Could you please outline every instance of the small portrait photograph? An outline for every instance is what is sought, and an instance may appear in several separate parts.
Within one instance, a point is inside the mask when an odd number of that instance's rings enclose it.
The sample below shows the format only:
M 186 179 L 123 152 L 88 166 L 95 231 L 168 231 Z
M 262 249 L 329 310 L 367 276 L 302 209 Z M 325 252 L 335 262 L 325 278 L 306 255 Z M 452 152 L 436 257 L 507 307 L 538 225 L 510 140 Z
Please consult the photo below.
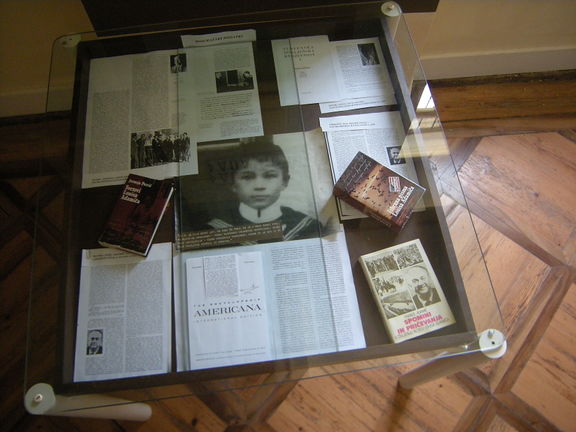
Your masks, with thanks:
M 228 230 L 233 227 L 247 227 L 273 223 L 282 230 L 270 241 L 303 239 L 322 236 L 326 227 L 317 218 L 308 164 L 301 156 L 305 151 L 305 142 L 300 134 L 281 134 L 283 135 L 257 137 L 219 142 L 198 143 L 199 175 L 182 177 L 180 184 L 180 190 L 182 210 L 181 227 L 183 232 L 214 230 Z
M 131 134 L 131 169 L 150 167 L 175 162 L 185 162 L 189 160 L 190 156 L 190 139 L 187 132 L 183 132 L 172 129 L 160 129 L 160 130 L 137 132 Z
M 385 314 L 388 319 L 394 318 L 412 311 L 416 310 L 416 307 L 412 300 L 408 291 L 402 291 L 395 294 L 386 297 L 381 300 L 381 304 L 383 308 Z
M 178 54 L 174 55 L 170 55 L 170 68 L 172 73 L 176 73 L 185 72 L 186 70 L 187 65 L 186 54 Z
M 403 269 L 423 262 L 422 256 L 416 244 L 411 244 L 406 247 L 400 248 L 393 251 L 395 260 L 398 264 L 399 268 Z
M 396 165 L 405 164 L 406 162 L 405 158 L 400 157 L 401 147 L 399 146 L 391 146 L 386 148 L 389 160 L 391 165 Z
M 357 47 L 360 54 L 361 60 L 363 66 L 378 65 L 380 64 L 380 60 L 379 60 L 375 44 L 373 43 L 367 43 L 363 44 L 358 44 Z
M 219 93 L 244 90 L 250 90 L 254 89 L 254 76 L 252 71 L 248 69 L 235 69 L 237 70 L 219 71 L 215 72 L 216 91 Z
M 410 290 L 414 304 L 418 309 L 440 302 L 440 297 L 428 270 L 424 265 L 417 265 L 407 269 L 404 274 L 407 288 Z
M 90 356 L 103 354 L 103 335 L 104 329 L 90 329 L 87 333 L 87 346 L 86 355 Z

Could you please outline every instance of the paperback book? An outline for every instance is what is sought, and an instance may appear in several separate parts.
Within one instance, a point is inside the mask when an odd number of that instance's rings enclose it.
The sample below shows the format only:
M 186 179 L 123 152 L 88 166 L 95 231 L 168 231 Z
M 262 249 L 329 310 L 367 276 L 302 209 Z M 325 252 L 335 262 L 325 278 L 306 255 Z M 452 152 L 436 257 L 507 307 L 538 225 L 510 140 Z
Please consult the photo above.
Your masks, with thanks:
M 383 165 L 361 152 L 358 152 L 341 176 L 334 187 L 334 195 L 389 227 L 396 230 L 402 229 L 410 217 L 416 204 L 425 192 L 423 187 Z
M 136 175 L 130 174 L 100 237 L 99 242 L 102 246 L 116 248 L 144 256 L 148 254 L 156 231 L 168 204 L 174 188 L 172 180 L 156 180 Z
M 456 322 L 442 289 L 420 241 L 418 239 L 361 256 L 359 260 L 381 315 L 388 334 L 394 343 L 401 342 L 448 326 Z

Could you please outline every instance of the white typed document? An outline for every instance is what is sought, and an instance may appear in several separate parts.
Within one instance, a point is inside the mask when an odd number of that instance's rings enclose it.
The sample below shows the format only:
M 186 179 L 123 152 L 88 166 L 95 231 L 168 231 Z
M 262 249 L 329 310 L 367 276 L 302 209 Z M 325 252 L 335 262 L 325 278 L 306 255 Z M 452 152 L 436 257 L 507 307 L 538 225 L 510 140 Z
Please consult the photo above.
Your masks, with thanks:
M 188 288 L 188 321 L 190 356 L 190 369 L 199 369 L 269 360 L 271 356 L 271 350 L 266 295 L 263 278 L 262 257 L 260 252 L 241 253 L 206 256 L 191 258 L 186 261 L 186 284 Z
M 310 36 L 289 39 L 273 40 L 272 45 L 281 106 L 317 103 L 321 104 L 321 112 L 332 112 L 363 108 L 397 103 L 378 39 L 374 38 L 330 42 L 327 36 Z
M 412 158 L 402 155 L 402 146 L 405 140 L 404 128 L 399 111 L 385 112 L 325 118 L 319 119 L 326 136 L 326 142 L 330 158 L 334 184 L 335 184 L 354 157 L 360 151 L 369 156 L 381 164 L 393 170 L 416 183 L 419 183 L 415 167 Z M 338 204 L 341 220 L 367 217 L 366 215 L 343 201 L 338 199 Z M 419 204 L 414 211 L 423 210 L 423 205 Z
M 304 104 L 332 101 L 339 92 L 333 62 L 331 46 L 327 36 L 311 36 L 277 40 L 272 40 L 272 46 L 280 98 L 281 106 Z
M 186 48 L 180 51 L 187 57 L 187 69 L 178 75 L 179 111 L 179 121 L 182 129 L 195 131 L 196 142 L 211 141 L 240 138 L 263 135 L 263 128 L 252 44 L 248 42 L 200 47 Z
M 214 250 L 186 252 L 179 257 L 179 262 L 184 264 L 177 288 L 175 303 L 177 310 L 177 338 L 178 370 L 193 370 L 321 354 L 363 348 L 365 343 L 344 233 L 339 232 L 322 239 L 309 239 Z
M 190 172 L 197 172 L 196 144 L 190 138 L 194 132 L 179 126 L 177 116 L 178 105 L 177 78 L 180 71 L 186 68 L 185 58 L 174 49 L 140 54 L 99 58 L 90 60 L 90 67 L 85 126 L 82 188 L 123 184 L 129 172 L 156 179 L 162 179 L 178 175 L 179 165 Z
M 346 100 L 351 99 L 381 96 L 385 98 L 387 104 L 392 104 L 396 102 L 390 77 L 378 38 L 369 38 L 352 40 L 336 41 L 331 43 L 340 91 L 340 99 Z
M 83 250 L 82 257 L 76 338 L 74 381 L 95 381 L 166 373 L 170 371 L 171 361 L 171 288 L 172 247 L 170 243 L 154 244 L 146 258 L 125 252 L 108 248 Z

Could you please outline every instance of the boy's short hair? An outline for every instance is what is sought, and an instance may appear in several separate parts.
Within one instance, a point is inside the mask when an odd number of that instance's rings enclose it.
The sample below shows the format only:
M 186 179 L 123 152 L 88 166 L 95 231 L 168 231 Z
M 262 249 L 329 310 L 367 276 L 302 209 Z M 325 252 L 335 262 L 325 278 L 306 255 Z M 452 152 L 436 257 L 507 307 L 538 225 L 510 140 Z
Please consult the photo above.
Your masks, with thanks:
M 232 185 L 234 182 L 234 177 L 237 171 L 247 166 L 250 159 L 262 162 L 270 162 L 279 167 L 282 173 L 282 180 L 287 184 L 290 178 L 288 162 L 282 149 L 277 145 L 273 144 L 272 137 L 258 137 L 243 139 L 218 151 L 219 154 L 207 161 L 210 176 L 215 183 Z
M 235 173 L 240 169 L 246 167 L 251 159 L 260 162 L 270 162 L 281 169 L 283 181 L 287 183 L 290 178 L 288 162 L 282 148 L 272 142 L 271 137 L 255 137 L 241 140 L 239 145 L 232 151 L 231 157 L 236 163 L 232 164 L 231 177 L 233 179 Z

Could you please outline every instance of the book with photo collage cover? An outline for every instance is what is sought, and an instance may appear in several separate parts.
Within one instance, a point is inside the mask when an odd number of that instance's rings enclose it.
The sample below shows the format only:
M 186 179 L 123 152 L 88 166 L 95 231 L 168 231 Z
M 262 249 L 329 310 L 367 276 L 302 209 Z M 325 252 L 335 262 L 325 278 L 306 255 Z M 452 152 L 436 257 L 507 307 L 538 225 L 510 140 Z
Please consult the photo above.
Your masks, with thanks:
M 381 315 L 388 334 L 393 342 L 400 342 L 452 325 L 455 320 L 447 300 L 420 241 L 417 239 L 361 256 L 359 260 Z

